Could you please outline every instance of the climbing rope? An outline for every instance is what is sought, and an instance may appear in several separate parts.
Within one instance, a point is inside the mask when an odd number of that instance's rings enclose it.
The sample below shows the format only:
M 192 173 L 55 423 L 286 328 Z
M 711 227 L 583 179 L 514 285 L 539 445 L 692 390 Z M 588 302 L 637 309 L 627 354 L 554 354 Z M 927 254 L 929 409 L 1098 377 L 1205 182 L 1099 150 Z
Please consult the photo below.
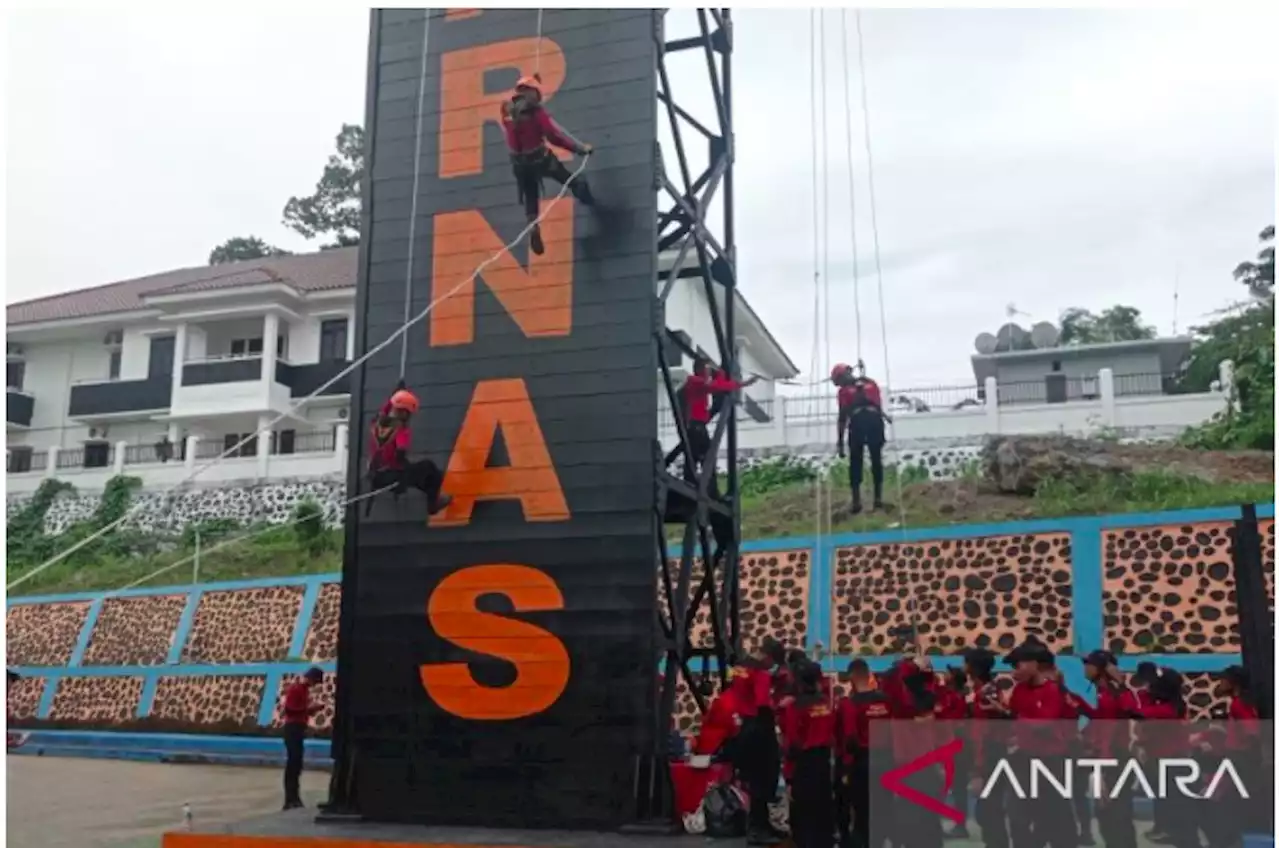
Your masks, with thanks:
M 540 60 L 543 37 L 543 9 L 539 7 L 537 17 L 536 48 L 535 57 L 534 76 L 540 79 Z
M 826 232 L 825 208 L 822 201 L 825 172 L 825 134 L 820 134 L 820 125 L 825 127 L 825 118 L 819 119 L 819 112 L 825 112 L 825 69 L 820 67 L 819 55 L 821 51 L 822 28 L 819 9 L 810 9 L 810 88 L 812 156 L 813 252 L 813 334 L 811 347 L 810 374 L 819 374 L 822 353 L 824 244 Z M 824 530 L 824 480 L 827 474 L 820 461 L 818 471 L 814 479 L 814 514 L 816 543 L 821 540 Z M 810 420 L 818 422 L 822 420 L 823 398 L 812 395 L 806 402 Z M 820 87 L 824 94 L 823 100 L 819 102 Z M 820 86 L 819 76 L 824 79 Z
M 414 246 L 416 239 L 416 231 L 420 177 L 419 161 L 422 147 L 424 103 L 427 78 L 431 9 L 425 9 L 420 74 L 418 89 L 414 162 L 408 233 L 409 246 L 404 289 L 404 298 L 403 321 L 407 324 L 411 316 L 412 298 L 412 284 L 414 272 Z M 402 338 L 399 375 L 402 382 L 406 376 L 409 337 L 406 333 Z
M 846 142 L 850 212 L 850 237 L 852 249 L 853 284 L 857 362 L 863 362 L 863 341 L 862 318 L 860 302 L 860 280 L 858 243 L 856 225 L 856 204 L 851 94 L 851 77 L 850 73 L 847 25 L 847 10 L 841 8 L 841 48 L 844 85 Z
M 467 286 L 488 267 L 525 238 L 551 211 L 559 201 L 563 199 L 572 184 L 585 170 L 592 156 L 588 153 L 561 187 L 558 193 L 535 218 L 509 242 L 473 270 L 470 275 L 430 303 L 419 313 L 382 341 L 256 432 L 248 435 L 211 461 L 197 467 L 187 476 L 162 493 L 168 495 L 238 452 L 240 448 L 261 434 L 269 432 L 277 423 L 292 415 L 374 356 L 388 347 L 423 320 L 441 303 L 450 298 Z M 11 591 L 45 570 L 117 528 L 134 516 L 143 505 L 140 500 L 118 518 L 9 583 L 5 590 Z M 412 262 L 414 245 L 410 243 L 408 256 Z

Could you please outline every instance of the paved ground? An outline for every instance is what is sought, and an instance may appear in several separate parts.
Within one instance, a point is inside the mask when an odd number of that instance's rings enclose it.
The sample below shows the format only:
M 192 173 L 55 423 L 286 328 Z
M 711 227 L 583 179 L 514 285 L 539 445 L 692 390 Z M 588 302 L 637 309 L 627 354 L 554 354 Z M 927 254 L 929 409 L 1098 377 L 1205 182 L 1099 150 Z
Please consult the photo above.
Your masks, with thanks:
M 161 833 L 181 826 L 183 803 L 191 802 L 195 822 L 205 828 L 279 810 L 282 801 L 281 772 L 275 769 L 200 765 L 176 765 L 54 757 L 7 756 L 7 843 L 17 848 L 83 848 L 101 846 L 116 848 L 159 848 Z M 312 807 L 326 796 L 329 776 L 326 772 L 304 772 L 302 784 L 304 800 Z

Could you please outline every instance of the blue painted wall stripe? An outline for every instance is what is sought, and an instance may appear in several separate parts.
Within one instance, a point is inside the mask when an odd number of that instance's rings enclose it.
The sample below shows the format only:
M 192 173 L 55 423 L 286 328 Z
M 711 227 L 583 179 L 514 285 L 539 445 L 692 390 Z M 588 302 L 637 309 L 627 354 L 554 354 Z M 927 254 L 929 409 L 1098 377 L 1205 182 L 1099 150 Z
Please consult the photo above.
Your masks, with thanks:
M 49 716 L 58 685 L 60 681 L 58 677 L 50 676 L 45 679 L 41 697 L 39 701 L 36 713 L 36 719 L 47 719 Z
M 282 677 L 282 672 L 275 670 L 266 675 L 264 687 L 260 701 L 260 707 L 258 717 L 258 724 L 265 727 L 270 724 L 273 717 L 280 684 Z
M 301 658 L 304 652 L 306 639 L 313 617 L 321 586 L 320 582 L 314 580 L 307 583 L 295 624 L 288 656 L 292 658 Z
M 136 713 L 138 718 L 145 718 L 151 714 L 153 708 L 160 675 L 155 673 L 149 673 L 144 678 L 143 686 Z
M 1105 648 L 1104 641 L 1102 551 L 1102 525 L 1099 519 L 1091 519 L 1086 523 L 1080 524 L 1071 533 L 1073 648 L 1075 654 L 1082 657 L 1094 650 Z
M 59 678 L 160 676 L 176 676 L 180 677 L 210 675 L 237 676 L 266 675 L 273 673 L 300 674 L 314 666 L 331 673 L 336 669 L 336 661 L 318 662 L 288 661 L 289 662 L 232 664 L 223 665 L 197 664 L 154 666 L 98 666 L 74 668 L 18 666 L 12 669 L 27 677 Z
M 194 625 L 196 614 L 202 594 L 202 589 L 195 589 L 190 592 L 173 637 L 168 656 L 169 665 L 181 663 L 183 649 Z
M 810 548 L 811 556 L 808 614 L 808 626 L 806 630 L 805 645 L 810 648 L 820 641 L 830 649 L 831 643 L 831 631 L 832 577 L 831 557 L 835 548 L 830 546 L 826 537 L 822 537 Z
M 78 635 L 77 641 L 67 665 L 73 667 L 80 666 L 91 639 L 92 633 L 100 614 L 105 599 L 98 597 L 92 602 L 88 610 L 86 618 Z

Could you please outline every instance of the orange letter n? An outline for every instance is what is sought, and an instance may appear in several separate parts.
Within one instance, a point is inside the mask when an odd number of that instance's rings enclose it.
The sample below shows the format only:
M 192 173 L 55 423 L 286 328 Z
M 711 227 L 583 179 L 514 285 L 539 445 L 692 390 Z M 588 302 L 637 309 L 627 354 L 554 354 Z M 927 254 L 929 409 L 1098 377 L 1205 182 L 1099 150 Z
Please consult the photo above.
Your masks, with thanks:
M 549 38 L 528 37 L 484 45 L 445 53 L 442 58 L 439 176 L 444 179 L 483 173 L 484 167 L 484 126 L 486 122 L 501 124 L 501 104 L 510 97 L 511 91 L 486 92 L 485 81 L 487 71 L 513 69 L 521 76 L 533 73 L 536 66 L 542 81 L 544 102 L 548 101 L 564 82 L 566 69 L 565 58 L 561 48 Z M 557 150 L 564 159 L 572 154 Z
M 432 347 L 472 344 L 475 333 L 475 268 L 488 260 L 494 260 L 478 274 L 527 338 L 568 336 L 572 328 L 573 275 L 573 202 L 566 196 L 549 209 L 541 224 L 546 251 L 541 257 L 531 253 L 527 272 L 505 248 L 503 239 L 494 232 L 480 212 L 472 210 L 438 214 L 434 219 L 432 301 L 436 304 L 429 317 L 429 342 Z M 550 200 L 542 201 L 545 210 Z
M 453 496 L 453 502 L 442 512 L 428 519 L 432 527 L 468 524 L 477 501 L 520 500 L 525 521 L 549 522 L 569 520 L 570 512 L 523 379 L 481 381 L 476 387 L 446 470 L 443 491 Z M 511 465 L 503 467 L 486 466 L 499 427 L 502 432 Z
M 511 720 L 533 715 L 551 707 L 566 689 L 570 676 L 570 658 L 563 642 L 543 628 L 521 621 L 477 609 L 478 598 L 496 593 L 507 596 L 516 612 L 562 610 L 565 604 L 560 589 L 549 575 L 533 567 L 510 564 L 491 564 L 464 568 L 447 576 L 432 593 L 428 602 L 428 619 L 439 636 L 464 649 L 505 660 L 516 667 L 516 679 L 509 687 L 488 687 L 476 681 L 466 662 L 420 665 L 420 680 L 426 692 L 443 709 L 462 718 L 476 720 Z

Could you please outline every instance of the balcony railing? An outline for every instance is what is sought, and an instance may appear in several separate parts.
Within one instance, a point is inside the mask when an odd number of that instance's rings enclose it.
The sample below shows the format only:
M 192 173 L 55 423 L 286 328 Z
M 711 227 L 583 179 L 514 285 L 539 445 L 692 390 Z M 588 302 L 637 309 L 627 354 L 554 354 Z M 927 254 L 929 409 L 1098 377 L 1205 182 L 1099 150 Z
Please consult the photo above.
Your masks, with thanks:
M 261 379 L 263 363 L 262 357 L 258 355 L 246 357 L 242 356 L 214 358 L 185 362 L 182 367 L 182 386 L 195 386 L 254 381 Z
M 45 471 L 47 467 L 48 455 L 46 451 L 22 447 L 18 447 L 10 450 L 7 455 L 7 473 L 14 474 Z
M 69 417 L 90 417 L 114 414 L 168 409 L 171 404 L 172 385 L 171 378 L 167 375 L 139 380 L 120 380 L 75 384 L 71 388 L 68 412 Z
M 344 359 L 323 362 L 304 364 L 295 364 L 283 361 L 277 361 L 275 381 L 290 388 L 292 397 L 307 397 L 344 370 L 350 363 Z M 321 392 L 321 396 L 350 394 L 350 375 L 345 375 Z
M 6 400 L 6 423 L 29 428 L 31 422 L 34 404 L 34 399 L 32 395 L 21 390 L 10 387 L 7 391 Z
M 183 441 L 176 443 L 158 444 L 144 444 L 128 445 L 125 450 L 124 457 L 124 465 L 150 464 L 172 462 L 180 462 L 184 461 L 185 445 Z

